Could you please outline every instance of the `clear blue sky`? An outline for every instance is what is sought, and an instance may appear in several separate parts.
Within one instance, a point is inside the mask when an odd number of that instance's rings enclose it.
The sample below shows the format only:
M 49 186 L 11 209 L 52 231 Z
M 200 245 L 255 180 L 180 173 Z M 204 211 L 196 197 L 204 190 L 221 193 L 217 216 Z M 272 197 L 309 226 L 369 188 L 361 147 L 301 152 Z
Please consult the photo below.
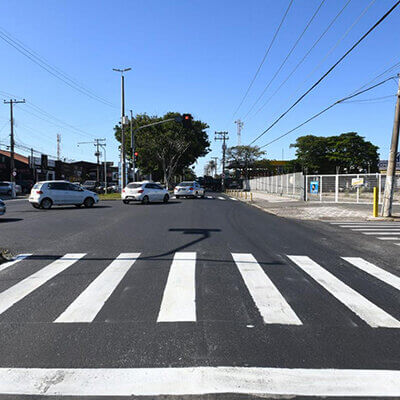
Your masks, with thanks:
M 231 118 L 262 58 L 289 0 L 195 1 L 140 0 L 142 1 L 20 0 L 1 3 L 0 27 L 100 96 L 114 102 L 117 108 L 111 108 L 73 90 L 30 61 L 0 39 L 0 97 L 5 98 L 3 91 L 23 98 L 90 135 L 79 134 L 65 127 L 58 127 L 25 112 L 32 109 L 22 105 L 15 107 L 16 141 L 52 154 L 56 154 L 56 133 L 62 134 L 62 157 L 95 161 L 92 146 L 77 147 L 77 142 L 96 137 L 106 137 L 108 158 L 117 161 L 117 143 L 113 137 L 113 126 L 119 119 L 120 77 L 112 71 L 112 67 L 133 67 L 126 77 L 126 110 L 133 109 L 135 113 L 162 114 L 168 111 L 191 112 L 195 118 L 208 122 L 211 139 L 216 130 L 229 130 L 231 146 L 236 144 L 236 127 L 233 121 L 238 117 L 243 117 L 273 75 L 322 0 L 294 0 L 292 8 L 248 97 L 236 116 Z M 290 129 L 324 107 L 355 90 L 399 60 L 399 8 L 387 19 L 314 91 L 294 110 L 256 144 L 262 145 Z M 305 80 L 333 46 L 359 16 L 371 0 L 352 0 L 343 13 L 298 70 L 257 116 L 245 118 L 241 143 L 247 144 L 267 127 L 303 90 L 307 88 L 394 4 L 396 0 L 376 0 L 346 37 L 326 59 L 320 68 Z M 392 125 L 395 97 L 380 101 L 341 105 L 285 138 L 266 148 L 268 158 L 287 158 L 295 156 L 289 146 L 298 136 L 306 134 L 331 135 L 355 130 L 380 147 L 381 157 L 387 159 Z M 326 0 L 310 27 L 263 99 L 268 99 L 348 0 Z M 0 142 L 9 141 L 9 108 L 4 104 L 0 108 Z M 396 94 L 396 86 L 393 80 L 362 98 L 372 98 Z M 221 143 L 212 141 L 213 152 L 197 163 L 196 170 L 201 175 L 204 163 L 214 156 L 220 156 Z

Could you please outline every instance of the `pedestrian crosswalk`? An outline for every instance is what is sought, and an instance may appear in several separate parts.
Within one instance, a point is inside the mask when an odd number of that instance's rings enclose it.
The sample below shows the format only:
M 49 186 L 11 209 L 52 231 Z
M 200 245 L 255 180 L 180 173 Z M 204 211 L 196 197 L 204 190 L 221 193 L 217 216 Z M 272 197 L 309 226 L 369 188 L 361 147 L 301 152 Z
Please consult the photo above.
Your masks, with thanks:
M 238 297 L 244 298 L 241 307 L 247 315 L 257 315 L 252 323 L 300 326 L 310 324 L 306 309 L 315 310 L 315 297 L 317 293 L 323 303 L 339 309 L 339 314 L 351 319 L 354 324 L 378 328 L 400 328 L 400 276 L 398 272 L 391 272 L 360 257 L 339 257 L 333 265 L 325 266 L 324 262 L 305 255 L 282 255 L 284 262 L 271 267 L 267 263 L 258 261 L 252 253 L 230 253 L 224 263 L 228 266 L 224 273 L 229 273 L 231 278 L 221 275 L 218 284 L 227 287 L 209 299 L 202 287 L 208 279 L 203 276 L 220 260 L 202 259 L 196 252 L 183 251 L 174 253 L 168 264 L 168 269 L 164 275 L 159 273 L 145 276 L 155 281 L 159 279 L 163 284 L 145 281 L 135 283 L 137 288 L 142 288 L 144 297 L 148 295 L 147 288 L 157 287 L 160 291 L 155 307 L 151 307 L 155 314 L 149 317 L 156 323 L 196 323 L 207 318 L 206 311 L 211 307 L 204 307 L 203 302 L 213 301 L 211 308 L 217 308 Z M 50 257 L 28 254 L 20 255 L 13 260 L 0 266 L 0 282 L 9 286 L 0 293 L 0 323 L 12 321 L 18 317 L 18 303 L 29 300 L 29 304 L 42 310 L 50 306 L 45 290 L 61 275 L 66 275 L 71 268 L 85 272 L 85 260 L 95 263 L 102 261 L 100 257 L 91 257 L 89 253 L 69 253 L 47 262 Z M 135 275 L 131 272 L 153 269 L 158 259 L 151 259 L 142 252 L 120 253 L 106 264 L 102 270 L 94 273 L 78 291 L 71 287 L 74 296 L 67 296 L 59 300 L 60 307 L 55 318 L 37 322 L 68 323 L 108 322 L 104 315 L 104 309 L 109 301 L 118 303 L 121 298 L 121 285 L 129 289 L 124 283 L 128 278 L 143 279 L 144 275 Z M 300 275 L 298 288 L 293 286 L 289 290 L 284 286 L 287 280 L 293 280 L 293 274 Z M 228 280 L 235 276 L 234 293 L 228 294 Z M 276 274 L 277 270 L 285 271 L 285 280 L 279 280 Z M 324 324 L 325 311 L 316 317 L 320 324 Z M 392 300 L 387 304 L 382 302 L 382 292 Z M 13 282 L 12 273 L 22 277 L 17 283 Z M 343 270 L 351 276 L 353 280 L 343 279 Z M 136 307 L 135 301 L 126 302 L 132 308 Z M 35 263 L 32 274 L 30 262 Z M 75 279 L 68 284 L 74 285 Z M 308 285 L 300 285 L 305 281 Z M 310 307 L 304 307 L 308 302 Z
M 353 232 L 357 232 L 366 235 L 375 237 L 380 240 L 387 241 L 396 245 L 400 245 L 400 223 L 394 222 L 376 222 L 372 221 L 370 222 L 330 222 L 331 225 L 339 226 L 341 228 L 347 229 Z

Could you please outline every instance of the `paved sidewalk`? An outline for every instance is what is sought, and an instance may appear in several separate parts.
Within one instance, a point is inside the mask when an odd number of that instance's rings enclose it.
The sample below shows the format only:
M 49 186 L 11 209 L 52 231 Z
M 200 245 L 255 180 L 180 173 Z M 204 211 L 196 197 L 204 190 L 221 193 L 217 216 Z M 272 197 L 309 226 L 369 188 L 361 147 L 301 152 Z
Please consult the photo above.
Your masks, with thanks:
M 243 192 L 241 197 L 228 193 L 229 196 L 237 198 L 242 201 L 262 209 L 265 211 L 282 217 L 305 220 L 340 220 L 353 221 L 367 220 L 372 217 L 372 204 L 366 204 L 348 203 L 350 204 L 330 203 L 306 202 L 293 198 L 286 198 L 279 195 L 255 192 L 252 192 L 252 202 L 250 193 L 247 193 L 247 200 Z M 400 206 L 394 206 L 394 212 L 400 215 Z

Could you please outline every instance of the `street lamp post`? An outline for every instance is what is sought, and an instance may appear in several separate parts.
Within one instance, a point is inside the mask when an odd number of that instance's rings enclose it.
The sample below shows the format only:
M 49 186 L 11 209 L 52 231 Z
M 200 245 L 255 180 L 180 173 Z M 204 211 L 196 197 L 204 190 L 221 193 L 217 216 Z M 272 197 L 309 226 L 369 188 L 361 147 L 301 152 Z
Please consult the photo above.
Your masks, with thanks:
M 125 171 L 126 167 L 125 144 L 125 135 L 124 131 L 125 117 L 125 106 L 124 83 L 124 73 L 132 69 L 131 68 L 119 69 L 113 68 L 113 72 L 114 71 L 121 73 L 121 184 L 122 188 L 126 186 L 126 176 Z

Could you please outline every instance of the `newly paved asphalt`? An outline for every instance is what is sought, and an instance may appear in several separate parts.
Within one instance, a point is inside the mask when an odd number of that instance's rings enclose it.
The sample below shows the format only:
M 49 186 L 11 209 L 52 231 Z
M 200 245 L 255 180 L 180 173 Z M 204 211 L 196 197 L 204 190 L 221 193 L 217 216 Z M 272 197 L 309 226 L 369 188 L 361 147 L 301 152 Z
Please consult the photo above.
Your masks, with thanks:
M 105 201 L 91 209 L 70 207 L 54 208 L 48 211 L 33 209 L 25 200 L 7 201 L 7 215 L 0 217 L 0 247 L 9 249 L 16 254 L 33 255 L 0 271 L 0 368 L 104 368 L 253 367 L 320 369 L 371 369 L 400 371 L 400 328 L 374 325 L 376 315 L 372 312 L 372 322 L 347 306 L 288 256 L 306 256 L 361 296 L 375 305 L 390 319 L 400 322 L 400 291 L 393 286 L 357 268 L 341 257 L 359 257 L 396 277 L 400 277 L 400 246 L 319 221 L 297 221 L 277 217 L 219 194 L 211 193 L 208 198 L 193 200 L 172 200 L 169 204 L 125 205 L 118 201 Z M 103 300 L 104 304 L 89 322 L 54 322 L 121 253 L 140 253 L 139 257 Z M 179 304 L 179 296 L 190 296 L 171 278 L 173 258 L 180 253 L 195 258 L 195 297 L 194 320 L 174 320 L 157 322 L 168 283 Z M 256 303 L 258 283 L 253 276 L 246 282 L 232 254 L 239 253 L 253 257 L 300 323 L 269 323 Z M 82 258 L 25 294 L 18 284 L 67 254 L 71 254 L 84 253 Z M 174 315 L 174 304 L 170 304 L 167 313 Z M 181 271 L 178 266 L 175 271 L 179 281 Z M 183 273 L 183 284 L 191 280 Z

